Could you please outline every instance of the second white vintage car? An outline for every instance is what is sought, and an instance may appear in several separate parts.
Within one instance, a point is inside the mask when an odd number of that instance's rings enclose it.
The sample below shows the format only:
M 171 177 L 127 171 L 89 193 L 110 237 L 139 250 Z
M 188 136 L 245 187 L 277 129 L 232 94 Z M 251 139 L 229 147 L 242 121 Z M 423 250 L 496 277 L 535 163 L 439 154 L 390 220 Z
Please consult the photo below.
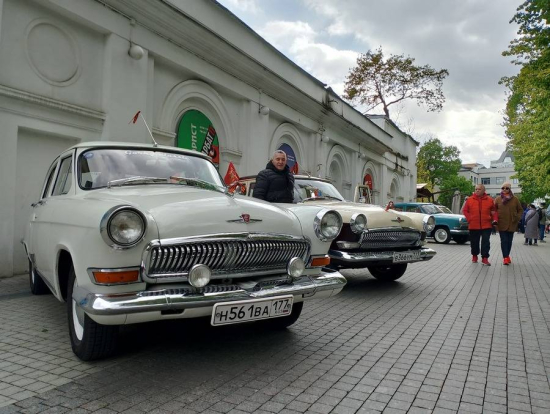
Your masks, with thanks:
M 49 168 L 42 191 L 33 208 L 23 243 L 28 254 L 31 292 L 37 295 L 51 290 L 59 300 L 67 302 L 69 331 L 73 350 L 83 361 L 104 357 L 115 351 L 119 325 L 180 318 L 209 317 L 213 326 L 267 319 L 264 323 L 277 328 L 286 327 L 295 322 L 301 313 L 304 300 L 331 296 L 340 292 L 347 280 L 338 272 L 321 270 L 330 262 L 327 254 L 330 244 L 340 232 L 343 223 L 339 213 L 323 207 L 299 206 L 289 209 L 229 193 L 208 157 L 197 152 L 153 145 L 106 142 L 78 144 L 62 153 Z
M 393 281 L 399 279 L 406 271 L 408 264 L 431 260 L 437 253 L 426 245 L 426 235 L 434 230 L 435 221 L 433 216 L 419 213 L 405 213 L 385 209 L 379 206 L 346 201 L 330 181 L 325 179 L 303 175 L 295 175 L 294 202 L 298 205 L 313 205 L 333 209 L 340 213 L 344 222 L 342 230 L 338 236 L 332 243 L 329 253 L 332 262 L 326 266 L 333 269 L 356 268 L 367 268 L 374 277 L 382 281 Z M 250 196 L 254 196 L 255 176 L 244 177 L 232 187 Z

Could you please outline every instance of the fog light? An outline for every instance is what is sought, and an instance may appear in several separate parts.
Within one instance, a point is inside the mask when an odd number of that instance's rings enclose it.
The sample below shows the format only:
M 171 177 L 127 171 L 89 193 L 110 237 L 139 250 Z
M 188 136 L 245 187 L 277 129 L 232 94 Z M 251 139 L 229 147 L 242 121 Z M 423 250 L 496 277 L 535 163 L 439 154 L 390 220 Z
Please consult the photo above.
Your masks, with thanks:
M 293 257 L 289 262 L 287 268 L 287 273 L 293 278 L 298 278 L 301 276 L 305 269 L 305 264 L 304 262 L 301 258 L 297 257 Z
M 211 275 L 211 271 L 208 266 L 201 264 L 195 264 L 191 269 L 189 273 L 188 280 L 191 285 L 196 288 L 200 288 L 205 286 L 209 283 Z

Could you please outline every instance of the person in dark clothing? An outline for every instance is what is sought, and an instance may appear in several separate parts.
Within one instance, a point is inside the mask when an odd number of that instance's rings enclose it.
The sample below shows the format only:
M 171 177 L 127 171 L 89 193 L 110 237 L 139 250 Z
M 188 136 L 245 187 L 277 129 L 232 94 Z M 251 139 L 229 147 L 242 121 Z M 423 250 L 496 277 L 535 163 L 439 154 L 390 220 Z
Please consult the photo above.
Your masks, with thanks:
M 253 197 L 271 202 L 286 203 L 293 203 L 294 177 L 290 172 L 287 162 L 287 157 L 285 152 L 281 150 L 274 151 L 272 159 L 267 164 L 265 169 L 259 172 L 257 176 L 253 194 Z

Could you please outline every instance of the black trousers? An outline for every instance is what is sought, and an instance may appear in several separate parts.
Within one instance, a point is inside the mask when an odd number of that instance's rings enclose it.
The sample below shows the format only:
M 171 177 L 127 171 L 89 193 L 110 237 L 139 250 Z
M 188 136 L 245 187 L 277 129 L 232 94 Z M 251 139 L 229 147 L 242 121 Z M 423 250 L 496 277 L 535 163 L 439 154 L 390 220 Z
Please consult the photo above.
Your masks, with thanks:
M 490 242 L 490 237 L 492 230 L 490 227 L 489 229 L 475 230 L 469 230 L 470 235 L 471 251 L 471 255 L 475 256 L 479 255 L 480 251 L 480 237 L 481 239 L 481 254 L 482 258 L 489 258 Z

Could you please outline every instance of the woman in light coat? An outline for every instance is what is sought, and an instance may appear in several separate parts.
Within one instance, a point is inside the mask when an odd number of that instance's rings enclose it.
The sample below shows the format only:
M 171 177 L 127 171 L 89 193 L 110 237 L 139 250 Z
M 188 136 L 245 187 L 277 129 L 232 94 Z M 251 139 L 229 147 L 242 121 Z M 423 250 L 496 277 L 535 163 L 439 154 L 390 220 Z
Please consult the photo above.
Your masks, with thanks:
M 526 238 L 525 244 L 538 246 L 537 241 L 539 234 L 539 223 L 538 225 L 539 220 L 538 213 L 535 208 L 534 204 L 529 204 L 529 210 L 525 217 L 525 240 Z

